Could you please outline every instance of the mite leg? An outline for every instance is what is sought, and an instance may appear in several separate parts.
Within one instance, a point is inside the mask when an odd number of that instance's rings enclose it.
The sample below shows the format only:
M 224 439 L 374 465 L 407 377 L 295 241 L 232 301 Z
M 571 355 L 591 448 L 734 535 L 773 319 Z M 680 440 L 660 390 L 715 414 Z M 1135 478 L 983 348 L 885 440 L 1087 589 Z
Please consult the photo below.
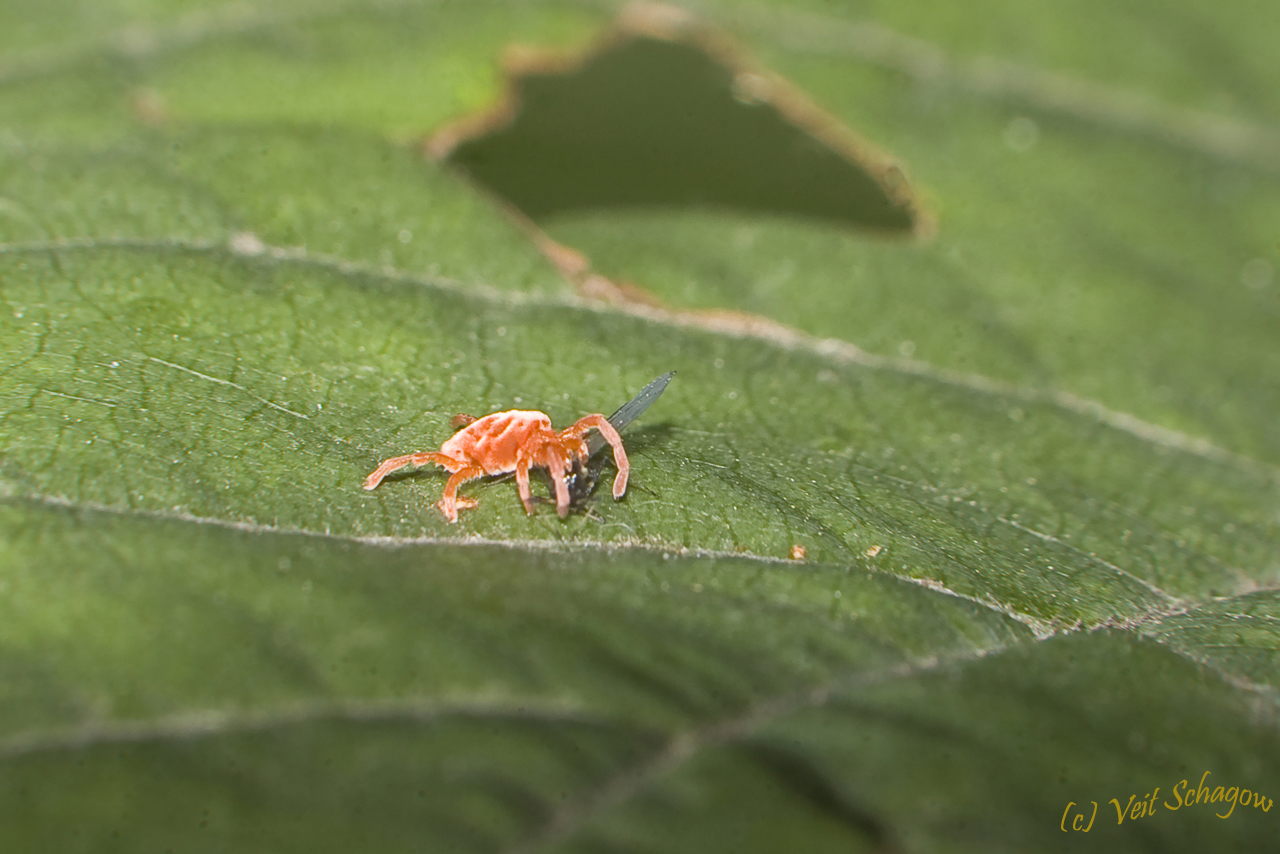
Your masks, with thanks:
M 401 468 L 408 466 L 421 466 L 431 462 L 441 466 L 452 472 L 466 465 L 466 463 L 436 452 L 423 452 L 385 459 L 374 472 L 369 475 L 363 485 L 364 490 L 374 490 L 386 476 Z
M 534 512 L 529 477 L 530 461 L 522 457 L 517 463 L 515 472 L 520 498 L 528 516 L 532 516 Z
M 592 428 L 597 429 L 612 448 L 615 464 L 618 470 L 613 486 L 612 493 L 615 500 L 620 498 L 625 494 L 629 471 L 629 463 L 619 433 L 601 414 L 593 414 L 583 417 L 564 433 L 578 439 Z
M 567 518 L 570 503 L 570 499 L 567 480 L 567 464 L 557 470 L 552 470 L 552 479 L 556 496 L 557 514 L 562 519 Z
M 457 490 L 465 482 L 485 476 L 484 469 L 476 465 L 455 470 L 446 484 L 442 499 L 438 502 L 437 506 L 444 514 L 450 523 L 456 523 L 458 518 L 457 507 L 469 508 L 477 505 L 474 499 L 457 497 Z

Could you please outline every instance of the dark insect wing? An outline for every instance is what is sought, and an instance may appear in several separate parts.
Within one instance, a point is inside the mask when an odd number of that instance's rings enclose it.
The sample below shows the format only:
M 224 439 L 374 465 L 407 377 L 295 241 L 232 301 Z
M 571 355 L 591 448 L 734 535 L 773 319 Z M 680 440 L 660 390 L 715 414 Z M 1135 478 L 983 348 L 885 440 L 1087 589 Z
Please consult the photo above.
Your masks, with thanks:
M 587 439 L 588 461 L 586 465 L 576 460 L 568 479 L 568 484 L 571 504 L 579 504 L 591 495 L 608 456 L 598 454 L 608 444 L 598 431 L 593 431 Z M 651 404 L 662 394 L 676 372 L 671 371 L 658 377 L 645 386 L 634 398 L 620 407 L 608 420 L 620 433 L 648 409 Z
M 661 395 L 676 372 L 670 371 L 647 384 L 633 399 L 623 405 L 607 419 L 621 434 L 625 428 L 647 410 L 652 403 Z M 608 443 L 598 432 L 593 432 L 588 439 L 588 457 L 593 457 Z

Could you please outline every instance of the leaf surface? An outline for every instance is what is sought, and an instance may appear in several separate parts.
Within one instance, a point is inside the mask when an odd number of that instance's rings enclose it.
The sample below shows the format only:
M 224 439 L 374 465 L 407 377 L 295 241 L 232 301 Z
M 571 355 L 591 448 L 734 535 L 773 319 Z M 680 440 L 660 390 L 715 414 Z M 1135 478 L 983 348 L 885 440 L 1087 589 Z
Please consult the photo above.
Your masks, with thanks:
M 421 154 L 415 140 L 496 96 L 495 56 L 512 39 L 567 44 L 606 22 L 610 4 L 229 4 L 18 5 L 5 13 L 30 40 L 5 43 L 0 77 L 0 483 L 0 837 L 6 850 L 475 851 L 1075 850 L 1071 811 L 1100 805 L 1087 843 L 1102 850 L 1264 850 L 1276 835 L 1266 804 L 1178 803 L 1200 785 L 1275 798 L 1278 530 L 1276 403 L 1275 173 L 1260 161 L 977 90 L 965 75 L 936 90 L 868 55 L 854 22 L 783 2 L 743 12 L 701 6 L 832 113 L 906 161 L 941 213 L 933 242 L 888 242 L 809 222 L 692 210 L 549 217 L 547 232 L 667 302 L 664 311 L 584 301 L 488 196 Z M 563 523 L 548 504 L 527 518 L 511 481 L 475 482 L 462 490 L 480 503 L 450 526 L 435 507 L 446 477 L 431 467 L 360 489 L 381 458 L 439 446 L 455 413 L 541 408 L 559 425 L 616 407 L 664 371 L 679 371 L 667 391 L 624 435 L 633 470 L 625 501 L 601 491 Z M 1041 53 L 996 36 L 885 13 L 876 24 L 927 38 L 959 68 L 983 49 L 1197 110 L 1196 56 L 1141 71 L 1098 65 L 1065 28 Z M 1265 73 L 1244 61 L 1216 84 L 1237 97 L 1223 115 L 1266 129 Z M 1215 30 L 1245 46 L 1256 32 Z M 1155 814 L 1117 815 L 1147 799 Z

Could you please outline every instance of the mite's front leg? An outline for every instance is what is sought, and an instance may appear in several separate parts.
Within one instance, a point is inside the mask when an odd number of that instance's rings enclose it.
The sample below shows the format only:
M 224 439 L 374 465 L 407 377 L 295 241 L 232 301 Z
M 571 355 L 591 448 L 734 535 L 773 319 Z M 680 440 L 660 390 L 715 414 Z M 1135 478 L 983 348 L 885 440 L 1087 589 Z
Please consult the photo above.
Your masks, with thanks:
M 617 471 L 613 486 L 612 493 L 615 500 L 622 498 L 626 491 L 629 472 L 629 462 L 619 433 L 601 414 L 592 414 L 582 418 L 571 427 L 566 430 L 563 435 L 581 438 L 590 429 L 597 429 L 611 447 Z
M 567 467 L 551 471 L 552 479 L 556 496 L 557 512 L 561 519 L 567 518 L 570 502 L 567 478 L 568 470 Z

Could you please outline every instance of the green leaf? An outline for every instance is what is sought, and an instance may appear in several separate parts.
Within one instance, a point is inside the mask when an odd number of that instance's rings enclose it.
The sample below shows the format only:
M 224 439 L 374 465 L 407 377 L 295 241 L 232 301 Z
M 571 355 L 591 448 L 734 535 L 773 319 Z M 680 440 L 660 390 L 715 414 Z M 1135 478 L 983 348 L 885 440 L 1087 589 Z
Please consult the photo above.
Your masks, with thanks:
M 911 230 L 918 220 L 899 171 L 785 87 L 744 62 L 712 33 L 642 21 L 621 24 L 594 50 L 572 62 L 556 54 L 527 58 L 510 70 L 509 94 L 492 114 L 440 131 L 429 148 L 528 215 L 540 220 L 568 211 L 634 207 L 655 208 L 711 207 L 850 222 L 887 233 Z
M 606 274 L 660 296 L 665 308 L 585 301 L 491 197 L 422 153 L 418 140 L 497 97 L 496 56 L 512 40 L 571 45 L 606 24 L 612 3 L 19 4 L 3 12 L 0 73 L 0 827 L 4 851 L 849 851 L 1073 851 L 1097 802 L 1087 844 L 1100 850 L 1264 850 L 1275 842 L 1279 598 L 1280 452 L 1272 422 L 1277 403 L 1276 172 L 1254 148 L 1207 145 L 1201 126 L 1266 139 L 1276 82 L 1247 49 L 1272 22 L 1206 29 L 1241 58 L 1229 71 L 1172 29 L 1139 30 L 1148 64 L 1094 52 L 1091 32 L 1126 32 L 1133 23 L 1108 7 L 1027 22 L 1000 7 L 912 20 L 896 7 L 867 22 L 786 2 L 753 9 L 707 3 L 710 17 L 860 134 L 901 158 L 940 220 L 933 241 L 888 241 L 813 222 L 694 208 L 563 213 L 538 223 Z M 435 507 L 446 477 L 432 467 L 360 488 L 381 458 L 439 446 L 455 413 L 541 408 L 559 425 L 616 407 L 664 371 L 679 371 L 664 395 L 623 435 L 633 469 L 624 501 L 598 493 L 564 522 L 547 503 L 526 517 L 511 481 L 473 482 L 462 491 L 479 502 L 451 526 Z M 1132 91 L 1165 123 L 1118 120 L 1109 106 Z M 1196 24 L 1205 11 L 1144 9 L 1141 20 Z M 1021 75 L 979 75 L 982 53 L 1023 64 Z

